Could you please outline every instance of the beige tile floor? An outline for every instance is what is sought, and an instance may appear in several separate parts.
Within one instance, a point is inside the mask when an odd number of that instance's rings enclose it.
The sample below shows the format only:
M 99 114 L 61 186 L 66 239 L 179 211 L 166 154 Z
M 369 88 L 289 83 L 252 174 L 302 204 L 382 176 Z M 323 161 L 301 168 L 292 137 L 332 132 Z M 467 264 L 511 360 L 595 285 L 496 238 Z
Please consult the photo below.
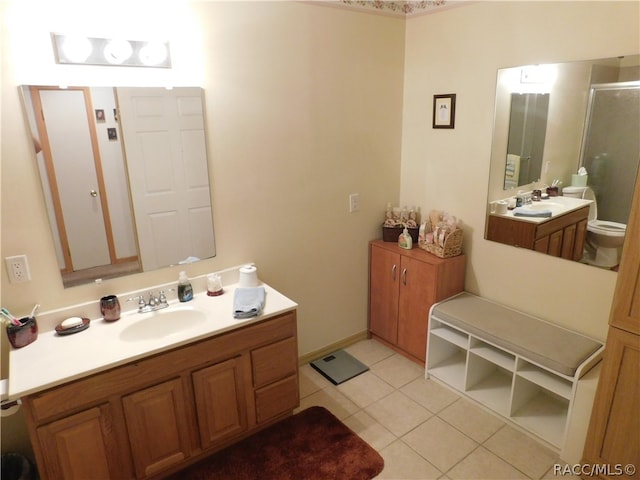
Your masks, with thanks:
M 344 349 L 368 366 L 371 370 L 336 387 L 308 365 L 300 367 L 300 410 L 316 405 L 325 407 L 378 451 L 385 460 L 385 468 L 376 479 L 411 480 L 436 479 L 466 479 L 483 480 L 506 479 L 552 479 L 554 463 L 564 465 L 553 451 L 489 413 L 436 382 L 424 379 L 424 369 L 374 340 L 364 340 Z

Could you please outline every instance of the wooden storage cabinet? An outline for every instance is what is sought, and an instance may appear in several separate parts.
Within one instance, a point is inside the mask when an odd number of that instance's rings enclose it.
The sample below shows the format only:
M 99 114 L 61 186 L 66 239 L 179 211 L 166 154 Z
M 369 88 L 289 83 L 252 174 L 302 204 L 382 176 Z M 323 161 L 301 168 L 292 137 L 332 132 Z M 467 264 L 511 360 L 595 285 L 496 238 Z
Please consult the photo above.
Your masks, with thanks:
M 369 331 L 372 336 L 382 341 L 415 361 L 424 364 L 427 339 L 427 330 L 430 307 L 435 303 L 462 291 L 464 287 L 464 280 L 466 260 L 464 255 L 443 259 L 419 249 L 405 250 L 393 243 L 377 240 L 370 243 L 369 304 Z
M 584 453 L 586 463 L 598 464 L 621 465 L 633 464 L 640 469 L 640 377 L 637 370 L 640 365 L 640 337 L 629 332 L 611 327 L 607 338 L 605 359 L 599 381 L 597 396 L 592 413 L 591 422 Z M 636 470 L 635 474 L 628 478 L 640 479 L 640 471 Z M 598 478 L 608 478 L 603 472 Z
M 501 243 L 534 250 L 543 253 L 572 260 L 578 260 L 582 259 L 586 237 L 589 208 L 588 206 L 559 216 L 550 218 L 541 222 L 534 222 L 501 215 L 489 215 L 487 233 L 487 239 Z
M 640 234 L 640 181 L 637 177 L 632 205 L 609 322 L 609 328 L 604 359 L 598 385 L 583 455 L 583 463 L 595 465 L 635 465 L 635 473 L 628 475 L 616 475 L 616 471 L 611 475 L 606 471 L 600 471 L 594 478 L 606 479 L 623 478 L 640 479 L 640 377 L 638 371 L 640 364 L 640 244 L 637 239 Z
M 137 361 L 25 397 L 23 401 L 30 436 L 41 479 L 136 478 L 160 478 L 227 446 L 288 415 L 299 405 L 296 311 Z

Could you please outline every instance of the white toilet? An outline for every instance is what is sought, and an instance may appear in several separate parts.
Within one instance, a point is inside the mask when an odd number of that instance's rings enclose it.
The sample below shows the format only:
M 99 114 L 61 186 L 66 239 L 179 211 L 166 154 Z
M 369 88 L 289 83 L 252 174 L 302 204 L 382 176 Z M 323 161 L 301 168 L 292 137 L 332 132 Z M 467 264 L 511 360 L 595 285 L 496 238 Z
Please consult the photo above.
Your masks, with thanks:
M 590 207 L 589 218 L 587 226 L 587 242 L 586 247 L 588 255 L 585 259 L 586 262 L 604 268 L 612 268 L 619 264 L 621 251 L 624 241 L 626 230 L 626 224 L 602 220 L 597 220 L 597 202 L 592 188 L 581 186 L 568 186 L 563 189 L 563 195 L 569 197 L 580 198 L 593 201 Z

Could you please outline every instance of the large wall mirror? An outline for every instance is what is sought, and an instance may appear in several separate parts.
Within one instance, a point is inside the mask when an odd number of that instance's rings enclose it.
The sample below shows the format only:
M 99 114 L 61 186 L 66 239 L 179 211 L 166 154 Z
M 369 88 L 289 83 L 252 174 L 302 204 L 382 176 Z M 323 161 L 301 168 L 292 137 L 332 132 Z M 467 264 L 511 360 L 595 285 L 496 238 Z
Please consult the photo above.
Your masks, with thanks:
M 64 286 L 68 287 L 173 265 L 195 262 L 215 255 L 211 197 L 205 133 L 205 115 L 202 89 L 196 87 L 160 88 L 132 87 L 59 87 L 30 85 L 20 87 L 28 120 L 31 127 L 38 166 L 54 244 Z
M 498 71 L 485 238 L 491 240 L 556 256 L 616 271 L 624 238 L 640 159 L 640 54 L 564 63 L 506 68 Z M 523 197 L 525 205 L 513 208 L 516 201 L 515 197 Z M 549 189 L 550 196 L 546 198 L 547 186 L 558 185 L 557 196 L 554 188 Z M 538 189 L 544 198 L 538 201 Z

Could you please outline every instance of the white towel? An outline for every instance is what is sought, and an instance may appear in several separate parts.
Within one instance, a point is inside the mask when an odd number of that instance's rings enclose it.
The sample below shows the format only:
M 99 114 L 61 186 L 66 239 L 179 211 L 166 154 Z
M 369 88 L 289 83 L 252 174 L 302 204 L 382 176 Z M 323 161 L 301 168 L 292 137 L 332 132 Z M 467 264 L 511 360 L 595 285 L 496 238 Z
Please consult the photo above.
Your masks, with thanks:
M 234 294 L 233 311 L 233 317 L 242 319 L 249 318 L 259 315 L 264 308 L 266 291 L 263 286 L 257 287 L 237 287 Z
M 549 209 L 541 210 L 533 210 L 525 209 L 518 207 L 513 210 L 513 216 L 534 217 L 551 217 L 553 212 Z

